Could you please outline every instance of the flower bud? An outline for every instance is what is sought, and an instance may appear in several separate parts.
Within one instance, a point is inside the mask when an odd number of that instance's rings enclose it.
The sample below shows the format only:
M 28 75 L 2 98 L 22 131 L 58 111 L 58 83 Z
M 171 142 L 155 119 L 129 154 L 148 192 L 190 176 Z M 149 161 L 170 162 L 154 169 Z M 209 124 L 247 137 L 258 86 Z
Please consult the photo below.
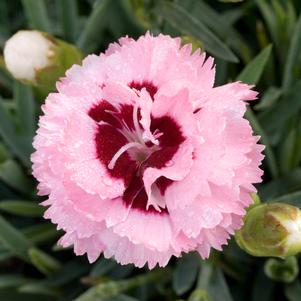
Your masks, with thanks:
M 244 226 L 235 234 L 236 240 L 239 246 L 248 253 L 254 256 L 261 256 L 266 257 L 271 256 L 283 258 L 294 255 L 301 251 L 301 211 L 297 207 L 282 203 L 275 203 L 271 204 L 261 204 L 250 209 L 244 219 Z
M 6 42 L 4 49 L 4 58 L 6 66 L 10 73 L 17 79 L 23 82 L 37 87 L 38 89 L 46 94 L 55 89 L 55 83 L 59 77 L 63 75 L 65 71 L 75 63 L 79 63 L 82 58 L 80 51 L 75 47 L 61 40 L 55 38 L 45 33 L 33 30 L 20 30 Z
M 270 258 L 265 262 L 264 269 L 266 276 L 275 281 L 277 281 L 287 283 L 293 282 L 297 277 L 299 273 L 299 269 L 298 262 L 295 256 L 290 256 L 292 257 L 289 257 L 284 260 L 280 259 Z

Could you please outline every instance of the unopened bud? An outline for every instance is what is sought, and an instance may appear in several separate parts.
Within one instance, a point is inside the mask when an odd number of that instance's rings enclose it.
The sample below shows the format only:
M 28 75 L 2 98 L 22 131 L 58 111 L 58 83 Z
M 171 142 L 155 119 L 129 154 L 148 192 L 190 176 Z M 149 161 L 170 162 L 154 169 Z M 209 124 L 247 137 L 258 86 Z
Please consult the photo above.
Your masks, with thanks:
M 292 257 L 289 257 L 284 260 L 280 259 L 270 258 L 266 261 L 264 267 L 264 271 L 266 275 L 267 276 L 273 280 L 281 282 L 288 283 L 293 282 L 297 277 L 299 273 L 299 269 L 298 262 L 295 256 L 290 256 Z
M 244 226 L 235 234 L 236 240 L 240 247 L 248 253 L 254 256 L 261 256 L 266 257 L 270 256 L 284 258 L 297 254 L 301 251 L 301 211 L 297 207 L 282 203 L 274 203 L 272 204 L 260 204 L 250 209 L 247 213 L 244 219 Z
M 67 69 L 71 67 L 75 63 L 80 63 L 82 58 L 80 51 L 75 47 L 61 40 L 55 38 L 45 33 L 33 30 L 20 30 L 6 42 L 4 50 L 4 58 L 6 66 L 10 73 L 17 79 L 27 84 L 35 86 L 46 94 L 55 89 L 55 83 L 59 77 L 63 75 Z

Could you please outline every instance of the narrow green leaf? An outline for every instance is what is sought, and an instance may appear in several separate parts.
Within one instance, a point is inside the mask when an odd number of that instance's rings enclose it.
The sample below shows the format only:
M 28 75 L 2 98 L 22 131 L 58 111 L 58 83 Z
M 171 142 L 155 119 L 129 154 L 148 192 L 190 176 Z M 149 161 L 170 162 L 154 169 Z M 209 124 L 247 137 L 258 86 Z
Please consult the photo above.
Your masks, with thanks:
M 113 269 L 108 272 L 107 275 L 111 278 L 116 280 L 123 279 L 129 276 L 130 276 L 134 269 L 134 265 L 132 264 L 128 264 L 122 266 L 118 265 L 114 267 L 113 268 Z
M 245 0 L 218 0 L 221 2 L 230 3 L 235 3 L 242 2 Z
M 2 163 L 8 159 L 9 158 L 9 154 L 7 149 L 6 148 L 3 143 L 0 142 L 0 163 Z
M 199 269 L 198 260 L 194 254 L 189 254 L 180 259 L 178 259 L 176 267 L 173 274 L 173 283 L 172 281 L 173 288 L 177 295 L 182 295 L 191 289 L 196 280 L 197 275 Z
M 197 287 L 201 289 L 206 290 L 213 299 L 214 300 L 233 301 L 233 300 L 223 274 L 221 270 L 219 268 L 212 265 L 208 262 L 202 262 L 202 264 L 198 281 L 198 283 Z
M 294 121 L 292 125 L 290 128 L 287 132 L 285 137 L 284 137 L 281 145 L 280 146 L 280 156 L 279 163 L 282 173 L 287 173 L 297 167 L 300 164 L 294 165 L 294 161 L 295 149 L 297 142 L 297 129 L 296 124 Z
M 22 228 L 22 233 L 33 243 L 37 245 L 41 244 L 45 242 L 47 242 L 46 243 L 55 239 L 62 234 L 61 233 L 61 232 L 56 229 L 55 225 L 54 225 L 50 223 L 37 223 L 39 224 L 35 224 L 32 226 L 27 227 L 23 229 Z
M 3 100 L 0 96 L 0 135 L 3 139 L 7 146 L 11 149 L 12 153 L 20 159 L 25 166 L 29 167 L 30 165 L 29 157 L 33 150 L 31 143 L 31 137 L 23 137 L 17 134 L 16 130 L 16 126 L 13 120 L 6 110 L 4 104 Z
M 110 298 L 106 298 L 105 301 L 138 301 L 138 299 L 128 296 L 124 295 L 118 295 L 118 296 Z
M 17 287 L 26 283 L 27 283 L 32 280 L 19 274 L 3 274 L 1 275 L 0 276 L 0 289 L 10 288 L 13 287 Z
M 243 61 L 248 61 L 250 58 L 250 49 L 241 35 L 232 26 L 230 22 L 226 19 L 218 12 L 209 5 L 202 0 L 198 1 L 191 0 L 187 1 L 182 1 L 178 0 L 178 4 L 186 8 L 189 13 L 197 19 L 202 21 L 205 25 L 215 33 L 222 39 L 228 43 L 226 44 L 230 46 L 245 60 Z
M 264 274 L 263 269 L 260 269 L 258 273 L 256 273 L 253 286 L 250 282 L 250 285 L 252 285 L 251 297 L 251 301 L 273 301 L 275 300 L 275 296 L 274 292 L 275 292 L 276 283 L 270 279 Z
M 276 134 L 280 135 L 287 121 L 296 115 L 299 116 L 298 112 L 301 108 L 301 100 L 300 102 L 301 94 L 301 80 L 299 80 L 290 90 L 287 94 L 278 101 L 277 105 L 270 109 L 271 110 L 266 110 L 262 113 L 258 115 L 259 120 L 262 126 L 269 135 Z
M 4 211 L 8 213 L 17 215 L 21 216 L 32 217 L 39 217 L 43 216 L 44 208 L 35 203 L 28 201 L 13 200 L 9 200 L 7 201 L 0 201 L 0 210 Z
M 35 295 L 35 294 L 44 296 L 58 297 L 60 294 L 58 290 L 57 289 L 49 288 L 42 284 L 38 283 L 29 283 L 19 287 L 18 291 L 21 293 L 31 294 Z
M 78 12 L 77 1 L 71 0 L 58 0 L 59 2 L 59 6 L 61 13 L 61 21 L 63 33 L 66 40 L 70 42 L 75 42 L 76 38 L 78 34 L 78 18 L 79 20 Z
M 104 275 L 110 271 L 117 266 L 117 263 L 115 261 L 103 258 L 101 258 L 95 263 L 90 273 L 90 276 L 93 277 L 99 277 Z
M 296 8 L 294 5 L 292 0 L 288 0 L 290 1 L 286 1 L 287 10 L 286 13 L 286 19 L 287 25 L 286 23 L 287 28 L 287 32 L 290 37 L 293 36 L 293 33 L 297 23 L 297 15 Z
M 273 178 L 277 178 L 279 175 L 279 171 L 274 152 L 270 144 L 269 139 L 267 135 L 262 127 L 259 122 L 256 116 L 250 108 L 247 108 L 247 110 L 245 114 L 245 116 L 250 122 L 255 133 L 261 136 L 261 138 L 260 138 L 262 142 L 265 146 L 265 150 L 264 150 L 266 157 L 267 163 L 271 174 Z
M 1 244 L 0 251 L 0 262 L 3 261 L 5 261 L 13 256 L 13 254 L 8 250 L 6 250 Z
M 282 83 L 282 87 L 284 91 L 288 90 L 288 89 L 294 82 L 294 74 L 296 63 L 298 61 L 301 49 L 301 15 L 300 15 L 297 23 L 294 30 L 293 36 L 292 36 L 286 61 L 284 71 Z
M 281 202 L 290 204 L 298 207 L 301 208 L 301 191 L 299 191 L 289 194 L 283 195 L 279 197 L 273 198 L 266 201 L 268 202 Z
M 301 162 L 301 119 L 299 115 L 299 120 L 297 120 L 296 131 L 296 136 L 295 141 L 294 150 L 292 158 L 292 166 L 295 167 L 299 166 Z
M 284 23 L 286 18 L 286 14 L 285 7 L 283 5 L 282 6 L 278 0 L 271 0 L 272 8 L 274 12 L 278 25 L 279 26 L 284 25 L 286 25 L 282 23 Z
M 189 296 L 188 301 L 213 301 L 211 297 L 209 295 L 207 291 L 200 289 L 196 289 L 198 290 L 193 291 L 191 295 Z
M 262 200 L 265 201 L 288 194 L 289 193 L 295 192 L 299 190 L 301 190 L 301 168 L 299 168 L 283 176 L 276 180 L 271 181 L 259 187 L 259 195 Z
M 63 266 L 63 268 L 45 278 L 46 279 L 35 281 L 33 280 L 29 283 L 25 283 L 17 290 L 21 293 L 25 293 L 23 294 L 29 298 L 24 300 L 32 301 L 33 299 L 30 298 L 31 295 L 43 295 L 43 299 L 47 296 L 58 297 L 61 293 L 61 288 L 63 288 L 71 282 L 74 281 L 78 282 L 80 277 L 88 272 L 89 268 L 89 265 L 85 264 L 83 260 L 74 259 L 73 261 L 69 262 Z M 67 300 L 74 300 L 75 294 L 77 290 L 72 289 L 72 298 Z M 52 301 L 58 299 L 49 299 Z M 79 287 L 79 291 L 81 291 L 80 285 Z M 39 301 L 42 299 L 37 299 Z M 1 276 L 0 281 L 1 283 Z M 1 293 L 1 287 L 0 290 Z
M 282 94 L 282 90 L 276 87 L 272 87 L 274 86 L 268 88 L 261 98 L 260 101 L 255 107 L 256 110 L 262 110 L 270 108 L 276 103 Z
M 49 298 L 51 297 L 44 295 L 39 295 L 28 293 L 22 293 L 18 291 L 14 288 L 8 288 L 6 289 L 0 290 L 0 300 L 7 301 L 42 301 L 40 300 L 47 301 L 53 301 L 53 297 Z
M 38 270 L 46 275 L 48 275 L 52 274 L 57 271 L 62 267 L 59 261 L 58 261 L 54 258 L 48 254 L 36 248 L 31 247 L 28 251 L 29 256 L 32 263 Z
M 238 76 L 237 79 L 245 83 L 252 84 L 257 84 L 262 74 L 270 56 L 272 48 L 272 45 L 270 45 L 265 48 L 247 65 L 241 72 Z
M 213 266 L 211 266 L 211 264 L 202 262 L 201 269 L 200 273 L 198 278 L 197 287 L 203 289 L 207 287 L 208 287 L 212 273 L 213 273 Z
M 241 80 L 243 82 L 251 84 L 257 84 L 263 72 L 265 66 L 268 60 L 271 53 L 272 46 L 270 44 L 258 54 L 241 72 L 238 76 L 236 80 Z M 259 122 L 256 116 L 249 107 L 245 115 L 250 122 L 252 126 L 255 133 L 261 135 L 261 140 L 265 146 L 265 152 L 267 161 L 271 174 L 273 178 L 277 178 L 279 174 L 278 166 L 277 165 L 275 156 L 269 141 L 268 137 Z
M 263 16 L 264 20 L 267 25 L 269 31 L 275 43 L 276 42 L 277 44 L 277 36 L 278 38 L 276 19 L 274 13 L 273 15 L 273 10 L 270 6 L 266 0 L 256 0 L 256 3 L 259 8 L 260 11 Z
M 15 228 L 0 215 L 0 242 L 12 253 L 18 257 L 26 261 L 30 261 L 27 253 L 29 248 L 32 246 L 31 242 L 19 231 Z
M 35 29 L 51 33 L 51 28 L 47 13 L 46 5 L 45 0 L 21 0 L 28 21 L 33 29 Z
M 300 301 L 301 291 L 301 284 L 300 280 L 296 280 L 294 283 L 287 285 L 286 286 L 284 291 L 285 293 L 285 295 L 288 300 L 289 301 Z
M 235 7 L 237 8 L 233 8 L 226 10 L 222 11 L 221 14 L 222 17 L 225 22 L 228 22 L 229 25 L 234 25 L 239 20 L 245 16 L 245 14 L 244 10 L 240 7 Z
M 3 182 L 1 181 L 0 180 L 0 185 L 1 197 L 8 199 L 13 198 L 11 199 L 15 198 L 13 199 L 19 198 L 19 196 L 18 192 L 13 190 Z
M 174 3 L 165 1 L 160 1 L 158 5 L 156 6 L 155 11 L 157 14 L 165 19 L 174 27 L 184 34 L 189 35 L 198 39 L 204 44 L 206 50 L 213 54 L 215 56 L 230 62 L 238 62 L 237 58 L 225 43 L 224 43 L 204 25 L 201 21 L 197 19 L 192 16 L 180 6 Z
M 25 135 L 32 139 L 33 136 L 35 131 L 35 126 L 36 122 L 35 120 L 34 103 L 33 94 L 31 88 L 20 83 L 16 81 L 15 80 L 14 91 L 14 98 L 17 105 L 17 115 L 20 128 L 21 132 Z
M 57 287 L 64 286 L 73 281 L 78 279 L 82 276 L 87 274 L 89 272 L 90 266 L 85 264 L 82 260 L 76 258 L 71 261 L 70 261 L 63 265 L 61 269 L 54 273 L 48 276 L 46 280 L 42 280 L 42 282 L 45 286 L 50 287 Z
M 23 171 L 17 163 L 16 161 L 10 159 L 0 164 L 0 180 L 4 182 L 6 184 L 20 192 L 24 193 L 25 194 L 30 194 L 32 189 L 32 185 L 29 179 L 24 173 Z
M 268 45 L 270 44 L 270 40 L 266 31 L 266 29 L 262 21 L 260 20 L 256 20 L 256 28 L 255 26 L 256 31 L 256 35 L 260 48 L 264 48 Z M 270 71 L 273 68 L 274 70 L 274 65 L 271 65 L 269 68 L 270 70 L 269 69 L 267 73 L 268 79 L 272 82 L 274 82 L 274 74 L 270 74 Z
M 133 2 L 129 0 L 118 0 L 114 1 L 110 1 L 109 7 L 107 9 L 106 16 L 108 21 L 107 24 L 107 29 L 111 31 L 115 39 L 125 35 L 134 36 L 138 36 L 144 33 L 146 28 L 152 27 L 151 23 L 146 24 L 148 21 L 150 14 L 147 8 L 147 4 L 141 2 L 139 6 L 138 11 L 133 10 Z M 144 22 L 140 19 L 144 17 Z
M 96 2 L 96 3 L 93 7 L 91 14 L 88 19 L 85 26 L 78 39 L 76 44 L 83 52 L 88 53 L 94 50 L 96 45 L 95 43 L 99 38 L 102 32 L 102 29 L 106 23 L 106 14 L 107 6 L 110 2 L 107 0 L 101 0 Z
M 13 86 L 13 80 L 6 68 L 3 56 L 1 54 L 0 56 L 0 86 L 4 87 L 9 90 L 11 90 Z

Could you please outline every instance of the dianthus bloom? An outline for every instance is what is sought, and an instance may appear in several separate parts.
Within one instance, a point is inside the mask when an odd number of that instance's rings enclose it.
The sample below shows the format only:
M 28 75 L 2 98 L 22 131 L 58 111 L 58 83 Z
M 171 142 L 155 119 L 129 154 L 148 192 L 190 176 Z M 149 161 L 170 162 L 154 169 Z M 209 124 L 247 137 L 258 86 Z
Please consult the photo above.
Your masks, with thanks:
M 74 65 L 57 84 L 58 93 L 48 95 L 34 143 L 36 151 L 32 156 L 33 173 L 39 182 L 39 194 L 50 196 L 44 204 L 49 206 L 45 215 L 67 233 L 59 241 L 64 248 L 73 244 L 76 255 L 87 253 L 90 262 L 95 261 L 102 252 L 106 258 L 114 256 L 117 261 L 123 264 L 133 263 L 140 268 L 147 263 L 151 269 L 157 264 L 165 267 L 172 255 L 180 256 L 182 252 L 197 250 L 203 258 L 208 258 L 211 247 L 219 250 L 233 232 L 241 226 L 246 207 L 251 203 L 250 193 L 257 191 L 252 184 L 260 181 L 262 173 L 258 166 L 263 158 L 261 145 L 256 144 L 259 138 L 252 135 L 252 130 L 247 120 L 243 118 L 246 108 L 245 100 L 255 99 L 257 94 L 248 85 L 237 82 L 214 88 L 214 60 L 198 50 L 192 54 L 190 45 L 180 46 L 180 40 L 163 35 L 155 37 L 148 34 L 137 39 L 123 38 L 117 43 L 111 44 L 105 54 L 90 55 L 83 61 L 82 66 Z

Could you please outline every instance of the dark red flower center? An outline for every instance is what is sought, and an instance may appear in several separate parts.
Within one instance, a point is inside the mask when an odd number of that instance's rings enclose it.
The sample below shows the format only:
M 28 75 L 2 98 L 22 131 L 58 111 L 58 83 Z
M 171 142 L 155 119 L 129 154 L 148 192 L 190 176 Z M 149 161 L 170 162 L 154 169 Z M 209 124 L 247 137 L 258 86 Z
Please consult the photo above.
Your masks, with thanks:
M 150 141 L 144 141 L 142 137 L 143 128 L 139 122 L 141 116 L 140 109 L 134 105 L 123 104 L 116 107 L 105 100 L 101 100 L 98 104 L 91 108 L 88 113 L 91 118 L 98 123 L 98 128 L 95 138 L 96 149 L 98 158 L 107 169 L 112 178 L 123 179 L 126 188 L 122 197 L 125 204 L 134 208 L 146 211 L 160 213 L 152 206 L 147 207 L 148 198 L 144 186 L 142 178 L 144 170 L 149 167 L 161 169 L 169 163 L 178 149 L 180 144 L 185 140 L 179 127 L 175 120 L 168 115 L 158 118 L 151 117 L 151 122 L 150 131 L 157 140 L 157 145 Z M 158 88 L 147 81 L 145 85 L 132 82 L 129 86 L 138 90 L 145 88 L 153 98 Z M 167 187 L 173 182 L 165 177 L 160 177 L 155 183 L 159 191 L 163 196 Z M 165 213 L 168 211 L 164 207 L 161 213 Z
M 139 82 L 135 81 L 132 81 L 129 85 L 130 88 L 133 88 L 140 91 L 143 88 L 145 88 L 150 95 L 152 99 L 154 99 L 154 95 L 156 94 L 158 89 L 152 82 L 148 81 Z

